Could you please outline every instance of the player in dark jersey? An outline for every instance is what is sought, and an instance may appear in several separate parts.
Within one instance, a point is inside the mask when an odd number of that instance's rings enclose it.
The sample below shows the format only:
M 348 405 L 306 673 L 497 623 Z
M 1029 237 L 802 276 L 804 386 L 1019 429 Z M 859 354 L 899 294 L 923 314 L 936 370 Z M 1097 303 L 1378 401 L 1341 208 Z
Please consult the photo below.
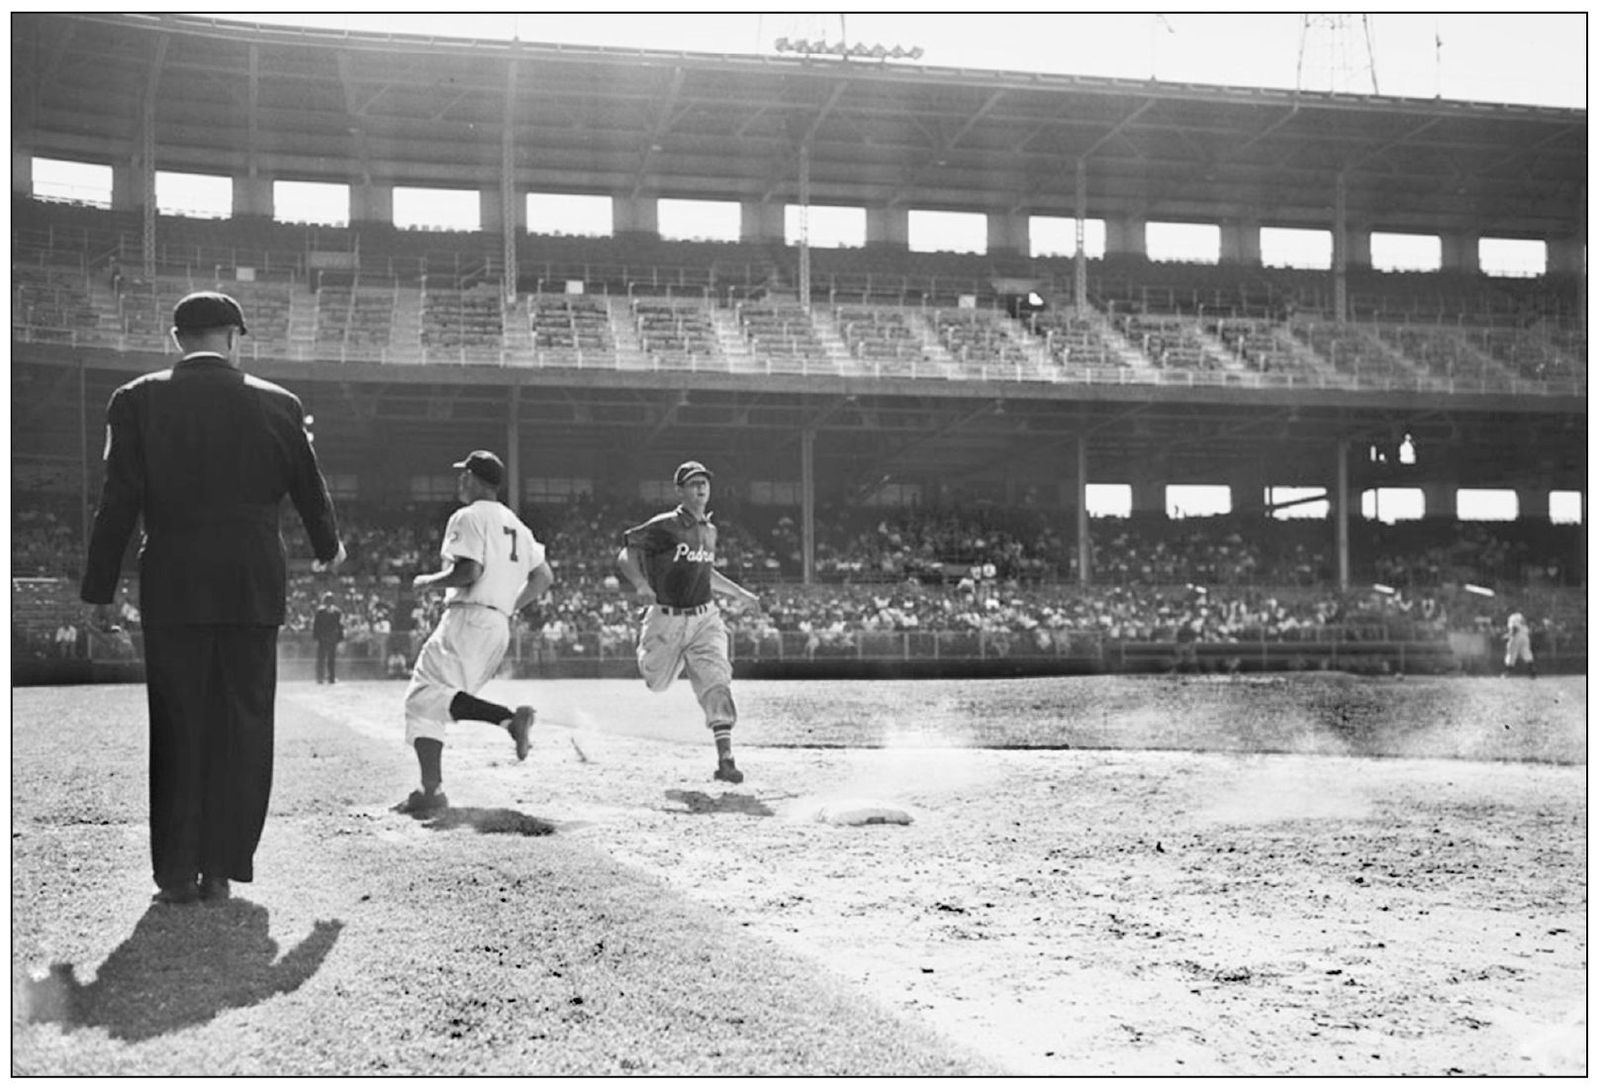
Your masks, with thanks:
M 733 784 L 744 781 L 732 755 L 731 735 L 737 716 L 730 685 L 732 678 L 727 629 L 713 595 L 717 593 L 734 599 L 740 606 L 758 602 L 758 597 L 715 570 L 717 531 L 706 511 L 712 483 L 709 471 L 698 461 L 687 461 L 678 467 L 673 477 L 680 505 L 626 531 L 617 563 L 639 598 L 650 603 L 643 613 L 636 657 L 644 680 L 653 692 L 665 691 L 684 669 L 713 733 L 718 761 L 715 779 Z

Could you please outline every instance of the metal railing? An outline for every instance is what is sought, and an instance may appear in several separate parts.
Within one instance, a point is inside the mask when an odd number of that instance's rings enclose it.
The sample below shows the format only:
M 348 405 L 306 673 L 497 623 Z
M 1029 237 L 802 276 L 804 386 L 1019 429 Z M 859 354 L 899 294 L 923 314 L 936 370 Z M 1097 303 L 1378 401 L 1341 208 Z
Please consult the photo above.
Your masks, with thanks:
M 898 364 L 862 361 L 854 373 L 890 381 L 908 380 L 993 381 L 1102 386 L 1158 386 L 1187 388 L 1290 389 L 1461 394 L 1532 394 L 1561 397 L 1585 397 L 1587 384 L 1579 379 L 1547 380 L 1492 377 L 1393 376 L 1332 373 L 1266 373 L 1119 367 L 1063 367 L 1016 362 L 984 361 L 959 365 L 913 360 Z M 394 349 L 361 345 L 273 343 L 247 338 L 241 342 L 242 358 L 329 363 L 365 362 L 383 365 L 428 365 L 617 371 L 661 368 L 657 362 L 639 352 L 470 347 Z M 12 342 L 165 354 L 170 346 L 164 336 L 103 329 L 69 329 L 13 324 Z M 665 369 L 742 373 L 731 362 L 710 358 L 694 367 L 661 367 Z

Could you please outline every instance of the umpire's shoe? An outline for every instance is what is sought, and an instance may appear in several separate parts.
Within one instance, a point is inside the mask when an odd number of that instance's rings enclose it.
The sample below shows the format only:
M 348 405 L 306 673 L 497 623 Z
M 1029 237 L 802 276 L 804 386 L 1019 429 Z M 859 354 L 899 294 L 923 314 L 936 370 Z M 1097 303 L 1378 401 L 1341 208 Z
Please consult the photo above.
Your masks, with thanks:
M 535 708 L 525 705 L 515 709 L 514 715 L 507 727 L 514 741 L 517 760 L 524 761 L 530 749 L 529 731 L 535 717 Z
M 744 781 L 744 774 L 737 768 L 733 758 L 726 757 L 719 760 L 718 767 L 714 774 L 714 779 L 734 784 L 738 784 Z

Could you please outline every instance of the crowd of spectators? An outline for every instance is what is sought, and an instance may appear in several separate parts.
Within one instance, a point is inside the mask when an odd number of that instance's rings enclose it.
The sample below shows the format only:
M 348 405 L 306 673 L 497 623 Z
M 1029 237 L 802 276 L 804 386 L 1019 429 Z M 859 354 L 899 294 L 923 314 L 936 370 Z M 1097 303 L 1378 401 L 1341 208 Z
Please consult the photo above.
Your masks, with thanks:
M 1044 648 L 1079 631 L 1114 640 L 1208 642 L 1298 638 L 1339 625 L 1387 629 L 1406 621 L 1415 633 L 1491 629 L 1495 619 L 1487 599 L 1459 593 L 1458 585 L 1536 568 L 1559 585 L 1565 564 L 1478 523 L 1416 530 L 1378 525 L 1355 534 L 1351 593 L 1334 592 L 1326 522 L 1277 522 L 1227 517 L 1176 521 L 1143 518 L 1090 520 L 1093 578 L 1087 587 L 1077 580 L 1073 522 L 1035 509 L 825 509 L 816 524 L 816 585 L 801 586 L 801 532 L 793 513 L 756 506 L 717 516 L 721 569 L 763 593 L 762 608 L 730 617 L 737 638 L 800 640 L 812 651 L 850 642 L 858 633 L 971 632 L 1026 635 Z M 346 653 L 385 660 L 410 656 L 438 618 L 441 595 L 413 595 L 412 576 L 438 568 L 440 535 L 453 504 L 442 502 L 383 510 L 344 505 L 341 525 L 350 558 L 338 575 L 312 575 L 294 514 L 286 513 L 285 536 L 293 567 L 286 632 L 309 635 L 318 597 L 332 590 L 345 619 Z M 626 652 L 634 641 L 637 606 L 619 587 L 614 565 L 621 529 L 650 515 L 660 504 L 582 497 L 568 503 L 532 506 L 523 512 L 547 550 L 558 583 L 527 619 L 553 654 Z M 79 514 L 69 507 L 41 502 L 13 509 L 13 575 L 76 578 Z M 124 624 L 137 628 L 137 609 L 125 602 Z

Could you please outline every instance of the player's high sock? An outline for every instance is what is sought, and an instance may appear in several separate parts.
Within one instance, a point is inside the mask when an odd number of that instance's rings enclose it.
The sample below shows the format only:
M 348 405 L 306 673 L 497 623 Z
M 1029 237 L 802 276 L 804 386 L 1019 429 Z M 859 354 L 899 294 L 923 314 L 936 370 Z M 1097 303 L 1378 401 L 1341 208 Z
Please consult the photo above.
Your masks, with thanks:
M 416 738 L 414 744 L 420 767 L 421 785 L 426 793 L 431 793 L 439 789 L 442 781 L 442 764 L 443 742 L 427 738 Z
M 514 712 L 510 708 L 474 697 L 465 692 L 458 692 L 453 698 L 449 707 L 450 713 L 454 720 L 469 720 L 480 721 L 496 724 L 503 724 L 512 719 Z
M 718 758 L 722 760 L 732 759 L 732 733 L 733 727 L 729 725 L 723 725 L 713 727 L 713 732 Z

